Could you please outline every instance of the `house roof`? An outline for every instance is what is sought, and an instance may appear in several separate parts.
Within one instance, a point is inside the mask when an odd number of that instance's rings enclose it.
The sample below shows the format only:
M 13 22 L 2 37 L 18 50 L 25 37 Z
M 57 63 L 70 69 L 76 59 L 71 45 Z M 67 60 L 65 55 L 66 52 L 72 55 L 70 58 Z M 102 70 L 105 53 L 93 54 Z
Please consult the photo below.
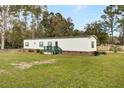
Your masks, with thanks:
M 24 39 L 27 40 L 32 40 L 45 39 L 60 39 L 73 38 L 89 38 L 94 37 L 96 39 L 98 38 L 94 35 L 84 35 L 82 36 L 75 36 L 63 37 L 51 37 L 41 38 L 29 39 Z

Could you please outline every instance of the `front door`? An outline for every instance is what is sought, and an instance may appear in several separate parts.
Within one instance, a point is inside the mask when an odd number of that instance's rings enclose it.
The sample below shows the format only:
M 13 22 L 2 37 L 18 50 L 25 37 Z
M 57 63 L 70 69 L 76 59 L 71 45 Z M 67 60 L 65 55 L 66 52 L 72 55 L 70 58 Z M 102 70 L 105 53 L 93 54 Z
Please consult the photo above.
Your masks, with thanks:
M 58 47 L 58 41 L 56 41 L 55 44 L 56 47 Z

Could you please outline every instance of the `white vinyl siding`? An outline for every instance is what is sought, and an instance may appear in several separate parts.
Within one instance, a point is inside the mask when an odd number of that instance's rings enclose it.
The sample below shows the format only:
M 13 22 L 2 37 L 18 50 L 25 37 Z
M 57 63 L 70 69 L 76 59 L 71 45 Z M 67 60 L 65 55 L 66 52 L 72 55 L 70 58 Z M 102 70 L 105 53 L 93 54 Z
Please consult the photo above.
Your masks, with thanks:
M 24 43 L 27 42 L 29 42 L 30 46 L 25 46 L 24 44 L 24 48 L 27 49 L 42 49 L 45 47 L 40 47 L 39 44 L 39 42 L 43 42 L 43 46 L 48 46 L 48 42 L 49 42 L 49 46 L 55 46 L 55 42 L 57 41 L 58 43 L 58 47 L 59 47 L 64 51 L 85 51 L 86 52 L 95 51 L 98 49 L 96 47 L 97 43 L 96 45 L 97 41 L 96 43 L 96 38 L 92 37 L 82 37 L 80 38 L 67 38 L 53 39 L 39 39 L 31 40 L 33 39 L 25 40 L 24 39 Z M 94 42 L 93 47 L 91 43 L 91 42 Z M 34 43 L 34 42 L 36 42 L 35 46 Z

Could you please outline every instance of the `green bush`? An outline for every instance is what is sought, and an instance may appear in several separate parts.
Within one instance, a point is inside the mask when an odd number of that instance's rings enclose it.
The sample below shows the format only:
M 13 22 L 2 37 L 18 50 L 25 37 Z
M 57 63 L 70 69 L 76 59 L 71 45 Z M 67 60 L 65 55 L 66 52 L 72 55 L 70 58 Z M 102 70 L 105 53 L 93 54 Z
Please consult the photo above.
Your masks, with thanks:
M 122 50 L 119 46 L 115 45 L 114 45 L 110 47 L 109 51 L 114 51 L 112 52 L 117 53 L 117 51 L 121 51 Z

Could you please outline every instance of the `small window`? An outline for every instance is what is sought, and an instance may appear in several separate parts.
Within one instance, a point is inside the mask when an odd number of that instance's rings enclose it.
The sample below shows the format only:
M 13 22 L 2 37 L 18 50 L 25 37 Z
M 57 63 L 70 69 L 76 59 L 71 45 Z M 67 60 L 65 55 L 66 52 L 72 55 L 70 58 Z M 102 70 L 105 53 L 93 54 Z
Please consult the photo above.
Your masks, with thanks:
M 39 47 L 43 47 L 43 42 L 39 42 Z
M 29 42 L 25 42 L 25 46 L 29 46 Z
M 48 46 L 52 46 L 52 42 L 48 42 Z
M 91 44 L 91 48 L 94 48 L 94 41 L 92 41 Z

